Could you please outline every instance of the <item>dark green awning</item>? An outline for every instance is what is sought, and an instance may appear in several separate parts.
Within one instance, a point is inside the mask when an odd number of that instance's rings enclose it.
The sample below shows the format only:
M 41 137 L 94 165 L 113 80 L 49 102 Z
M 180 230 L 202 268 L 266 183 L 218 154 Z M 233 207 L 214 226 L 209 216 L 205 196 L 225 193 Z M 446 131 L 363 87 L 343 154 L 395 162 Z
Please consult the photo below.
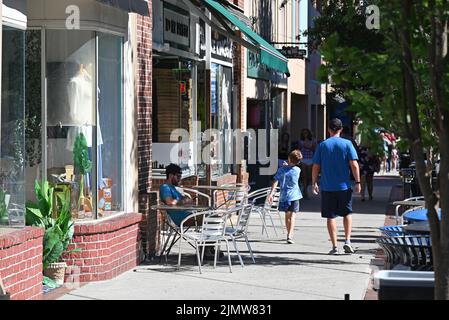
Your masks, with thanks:
M 269 43 L 233 14 L 226 9 L 219 3 L 215 0 L 203 0 L 207 7 L 211 12 L 215 12 L 219 14 L 239 29 L 248 39 L 251 42 L 255 45 L 260 48 L 260 62 L 268 67 L 284 73 L 289 74 L 288 63 L 288 59 L 284 56 L 275 48 Z
M 143 0 L 95 0 L 101 3 L 115 7 L 121 9 L 125 11 L 139 14 L 143 16 L 149 16 L 149 3 Z

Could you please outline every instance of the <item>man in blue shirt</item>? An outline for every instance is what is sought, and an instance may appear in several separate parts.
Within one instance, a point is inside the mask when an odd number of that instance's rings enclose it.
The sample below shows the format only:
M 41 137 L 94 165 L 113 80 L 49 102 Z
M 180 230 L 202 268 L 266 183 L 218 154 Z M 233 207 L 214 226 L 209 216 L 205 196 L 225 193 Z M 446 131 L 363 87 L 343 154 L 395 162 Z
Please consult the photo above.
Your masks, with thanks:
M 313 192 L 317 194 L 321 191 L 321 207 L 322 217 L 327 219 L 327 226 L 333 247 L 329 254 L 339 254 L 337 243 L 337 228 L 335 218 L 341 215 L 344 219 L 345 241 L 343 248 L 346 253 L 354 253 L 350 240 L 352 225 L 352 192 L 350 176 L 350 169 L 355 179 L 355 192 L 360 194 L 361 186 L 357 152 L 351 142 L 340 137 L 343 128 L 341 120 L 335 118 L 330 121 L 328 128 L 331 137 L 319 144 L 313 158 L 312 181 Z M 321 171 L 320 187 L 318 187 L 318 176 Z
M 177 164 L 171 164 L 166 167 L 166 179 L 165 183 L 160 186 L 160 197 L 161 201 L 168 205 L 183 205 L 192 204 L 193 200 L 189 198 L 182 195 L 176 188 L 181 180 L 182 176 L 182 170 Z M 175 224 L 179 226 L 182 220 L 186 218 L 190 214 L 189 212 L 172 210 L 168 210 L 167 212 Z

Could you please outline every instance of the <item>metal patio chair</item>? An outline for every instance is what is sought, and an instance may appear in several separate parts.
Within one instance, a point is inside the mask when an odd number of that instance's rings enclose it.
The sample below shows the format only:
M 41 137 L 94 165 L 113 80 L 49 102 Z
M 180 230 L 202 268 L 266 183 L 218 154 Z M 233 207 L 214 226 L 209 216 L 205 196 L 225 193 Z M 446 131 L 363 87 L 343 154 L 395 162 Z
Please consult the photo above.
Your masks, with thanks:
M 246 204 L 239 209 L 234 212 L 238 215 L 238 219 L 235 227 L 226 227 L 225 235 L 229 237 L 233 243 L 235 249 L 241 265 L 244 266 L 243 260 L 240 253 L 238 249 L 236 240 L 242 238 L 245 240 L 246 244 L 251 256 L 253 263 L 255 263 L 253 252 L 249 242 L 247 234 L 247 230 L 249 225 L 249 221 L 251 213 L 253 210 L 253 204 Z
M 277 229 L 272 216 L 278 216 L 282 229 L 282 233 L 285 233 L 285 229 L 284 222 L 281 215 L 279 211 L 280 189 L 278 186 L 274 191 L 272 195 L 272 202 L 270 203 L 268 202 L 268 198 L 271 188 L 268 188 L 267 194 L 263 195 L 265 198 L 263 205 L 254 206 L 254 210 L 258 211 L 261 216 L 263 222 L 262 229 L 262 235 L 265 231 L 268 238 L 269 236 L 266 223 L 266 219 L 269 218 L 271 222 L 271 226 L 273 227 L 276 237 L 278 236 Z M 252 200 L 254 201 L 259 200 L 260 196 L 258 197 L 253 197 Z
M 189 228 L 184 225 L 188 218 L 182 221 L 180 227 L 180 231 L 178 259 L 178 269 L 181 265 L 182 245 L 183 240 L 187 241 L 195 247 L 198 265 L 200 274 L 202 273 L 201 265 L 202 265 L 204 257 L 204 250 L 206 246 L 211 246 L 215 248 L 214 261 L 214 268 L 216 268 L 217 256 L 222 240 L 226 243 L 230 273 L 232 270 L 232 266 L 227 236 L 225 236 L 226 222 L 231 212 L 226 210 L 208 210 L 210 211 L 199 212 L 191 215 L 189 218 L 195 217 L 200 218 L 201 216 L 202 224 L 201 228 L 194 228 L 196 229 Z M 200 249 L 202 246 L 202 252 L 200 258 Z

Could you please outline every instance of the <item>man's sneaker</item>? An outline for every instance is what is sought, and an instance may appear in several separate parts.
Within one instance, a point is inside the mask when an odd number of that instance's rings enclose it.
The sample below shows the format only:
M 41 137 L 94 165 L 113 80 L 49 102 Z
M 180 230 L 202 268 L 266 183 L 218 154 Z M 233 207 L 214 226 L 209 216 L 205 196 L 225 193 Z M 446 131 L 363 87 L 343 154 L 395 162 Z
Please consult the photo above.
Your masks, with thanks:
M 351 245 L 352 244 L 345 243 L 343 246 L 344 252 L 350 254 L 354 253 L 355 252 Z
M 290 238 L 287 238 L 287 243 L 292 244 L 296 243 Z
M 339 251 L 337 247 L 335 247 L 331 250 L 330 250 L 328 254 L 331 255 L 339 255 Z

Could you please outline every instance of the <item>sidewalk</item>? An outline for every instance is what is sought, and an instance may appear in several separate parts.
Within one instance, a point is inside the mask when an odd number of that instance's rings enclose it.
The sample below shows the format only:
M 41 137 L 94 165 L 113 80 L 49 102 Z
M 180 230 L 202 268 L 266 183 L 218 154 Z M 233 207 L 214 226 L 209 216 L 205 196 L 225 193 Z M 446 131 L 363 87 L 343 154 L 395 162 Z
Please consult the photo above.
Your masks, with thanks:
M 183 261 L 181 270 L 176 270 L 177 248 L 172 254 L 166 266 L 157 262 L 144 264 L 109 281 L 89 283 L 60 297 L 61 300 L 83 299 L 158 300 L 169 300 L 173 299 L 186 300 L 262 300 L 266 299 L 273 300 L 342 300 L 348 293 L 351 300 L 363 300 L 371 280 L 370 262 L 375 258 L 377 246 L 374 239 L 379 235 L 378 228 L 384 225 L 386 207 L 392 186 L 398 182 L 397 177 L 391 176 L 375 176 L 374 200 L 361 203 L 359 194 L 354 196 L 354 209 L 352 243 L 356 250 L 355 254 L 334 256 L 326 255 L 331 246 L 328 237 L 325 220 L 320 217 L 320 198 L 316 196 L 310 200 L 301 202 L 301 212 L 296 218 L 295 244 L 286 244 L 284 233 L 275 237 L 273 230 L 269 227 L 270 239 L 260 235 L 261 222 L 257 215 L 253 215 L 249 232 L 249 236 L 256 260 L 256 264 L 252 264 L 244 242 L 238 243 L 244 257 L 245 267 L 241 267 L 233 251 L 233 273 L 228 272 L 227 258 L 220 260 L 215 270 L 210 261 L 203 268 L 203 274 L 199 274 L 193 249 L 187 246 L 183 252 Z M 344 238 L 342 219 L 338 219 L 339 237 L 339 245 L 341 252 Z

